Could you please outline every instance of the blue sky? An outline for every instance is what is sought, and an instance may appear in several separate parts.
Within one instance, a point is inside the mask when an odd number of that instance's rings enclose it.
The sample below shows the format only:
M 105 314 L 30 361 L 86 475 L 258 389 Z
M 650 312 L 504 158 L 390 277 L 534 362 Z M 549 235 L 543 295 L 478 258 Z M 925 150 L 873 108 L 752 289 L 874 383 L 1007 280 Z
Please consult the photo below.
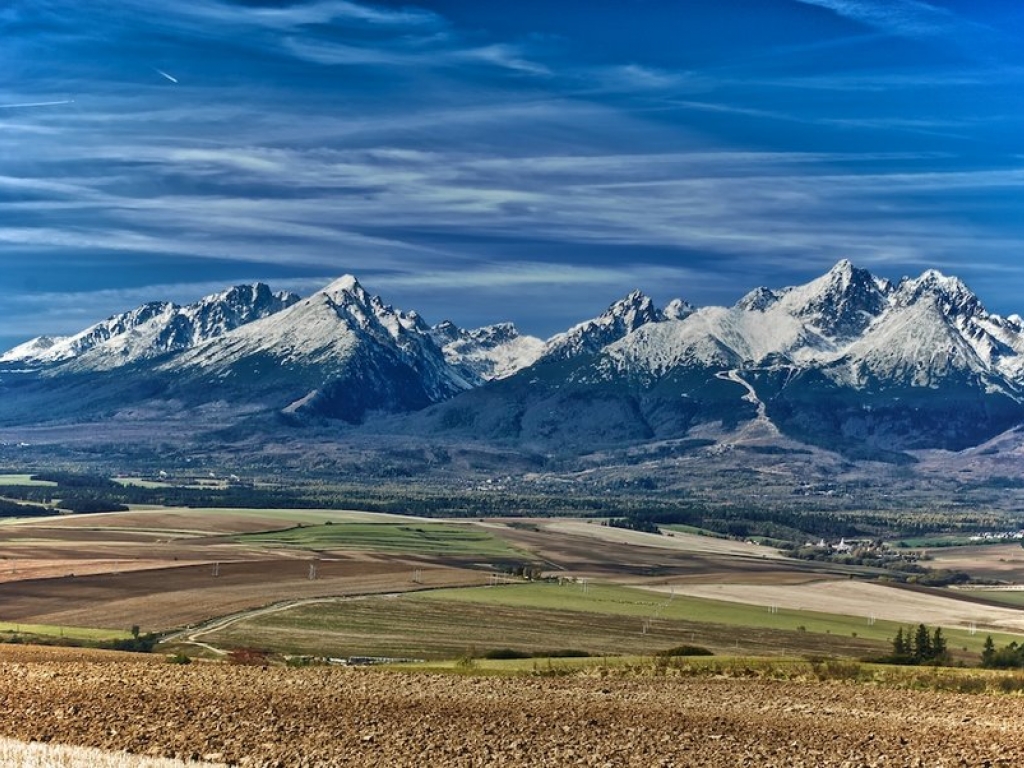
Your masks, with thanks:
M 731 303 L 755 285 L 783 286 L 813 278 L 844 257 L 891 280 L 932 267 L 964 278 L 991 311 L 1024 313 L 1024 4 L 1012 1 L 830 0 L 519 0 L 515 3 L 215 0 L 163 3 L 139 0 L 8 0 L 0 15 L 0 349 L 40 334 L 71 332 L 150 299 L 188 301 L 239 282 L 261 281 L 306 293 L 347 272 L 398 306 L 469 327 L 512 318 L 524 331 L 546 336 L 599 311 L 636 286 L 663 303 L 677 296 L 698 304 Z

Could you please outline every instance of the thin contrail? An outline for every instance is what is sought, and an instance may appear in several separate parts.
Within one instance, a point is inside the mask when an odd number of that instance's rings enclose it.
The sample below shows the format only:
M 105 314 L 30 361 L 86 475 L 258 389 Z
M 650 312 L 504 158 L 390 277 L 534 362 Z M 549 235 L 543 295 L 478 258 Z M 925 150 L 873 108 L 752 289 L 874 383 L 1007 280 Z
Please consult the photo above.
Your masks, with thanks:
M 74 100 L 61 100 L 59 101 L 37 102 L 27 103 L 5 104 L 0 104 L 0 109 L 30 108 L 52 106 L 69 104 L 74 102 Z
M 176 78 L 169 74 L 159 69 L 156 69 L 156 72 L 161 75 L 165 78 L 173 83 L 177 84 L 180 82 Z

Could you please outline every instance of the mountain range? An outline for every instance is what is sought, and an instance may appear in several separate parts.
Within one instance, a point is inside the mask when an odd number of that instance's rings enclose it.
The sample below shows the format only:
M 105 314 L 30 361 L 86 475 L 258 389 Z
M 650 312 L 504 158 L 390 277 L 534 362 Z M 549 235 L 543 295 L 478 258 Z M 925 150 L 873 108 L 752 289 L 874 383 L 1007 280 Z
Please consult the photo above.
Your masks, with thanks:
M 855 456 L 921 449 L 966 450 L 1024 423 L 1024 319 L 991 314 L 961 281 L 932 270 L 894 284 L 844 261 L 806 285 L 783 288 L 757 287 L 731 307 L 695 307 L 680 298 L 659 309 L 647 295 L 635 290 L 597 316 L 543 341 L 520 333 L 510 322 L 467 331 L 448 321 L 431 326 L 419 314 L 396 309 L 346 275 L 305 299 L 260 284 L 236 287 L 186 306 L 157 301 L 108 319 L 67 338 L 39 337 L 0 355 L 0 427 L 17 424 L 126 422 L 171 413 L 218 414 L 217 425 L 259 423 L 265 435 L 281 429 L 293 436 L 308 428 L 479 441 L 580 455 L 596 449 L 684 439 L 794 440 Z

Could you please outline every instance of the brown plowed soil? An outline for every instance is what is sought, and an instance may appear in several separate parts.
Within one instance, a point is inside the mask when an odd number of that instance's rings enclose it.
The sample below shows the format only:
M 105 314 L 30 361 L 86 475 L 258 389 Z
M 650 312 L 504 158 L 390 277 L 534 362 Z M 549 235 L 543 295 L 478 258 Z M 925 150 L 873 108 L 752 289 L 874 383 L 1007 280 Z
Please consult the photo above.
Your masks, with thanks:
M 145 631 L 158 631 L 198 623 L 211 618 L 287 600 L 404 591 L 415 589 L 486 584 L 486 572 L 444 567 L 400 557 L 356 553 L 329 559 L 297 558 L 233 562 L 197 564 L 185 564 L 169 568 L 0 583 L 0 619 L 5 621 L 80 627 L 125 628 L 137 625 Z M 309 580 L 311 562 L 316 564 L 316 580 Z
M 678 677 L 464 677 L 331 668 L 300 669 L 241 667 L 219 664 L 168 665 L 157 658 L 10 647 L 0 647 L 0 735 L 168 756 L 193 757 L 251 766 L 662 766 L 1007 766 L 1024 764 L 1024 714 L 1018 697 L 911 691 L 838 683 Z

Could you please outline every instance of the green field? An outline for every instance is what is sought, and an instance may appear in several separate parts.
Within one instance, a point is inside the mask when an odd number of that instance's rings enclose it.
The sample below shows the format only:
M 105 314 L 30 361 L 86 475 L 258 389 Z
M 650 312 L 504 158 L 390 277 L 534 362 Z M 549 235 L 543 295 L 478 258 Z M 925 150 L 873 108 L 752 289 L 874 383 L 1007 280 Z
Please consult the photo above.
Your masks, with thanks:
M 195 517 L 198 521 L 213 518 L 238 518 L 266 520 L 268 529 L 276 529 L 287 526 L 310 525 L 321 525 L 326 523 L 351 522 L 407 522 L 420 519 L 393 514 L 350 510 L 228 507 L 173 507 L 151 504 L 134 504 L 130 506 L 132 512 L 159 514 L 171 514 Z
M 973 589 L 962 589 L 957 592 L 979 598 L 989 602 L 997 603 L 1014 607 L 1024 608 L 1024 590 Z
M 523 559 L 524 554 L 482 529 L 467 525 L 417 522 L 406 523 L 384 522 L 346 522 L 294 527 L 283 531 L 251 534 L 236 537 L 236 541 L 246 544 L 262 544 L 320 550 L 354 550 L 456 557 L 472 556 L 503 560 Z
M 15 636 L 61 638 L 91 642 L 125 639 L 132 637 L 128 631 L 79 627 L 63 627 L 59 626 L 4 622 L 0 622 L 0 633 L 9 636 Z
M 765 656 L 820 654 L 860 657 L 881 656 L 888 652 L 900 624 L 878 621 L 871 625 L 863 618 L 805 611 L 771 611 L 761 607 L 692 598 L 662 596 L 631 588 L 589 583 L 585 591 L 581 584 L 526 583 L 490 587 L 432 590 L 389 598 L 378 597 L 306 605 L 242 620 L 203 639 L 226 647 L 262 647 L 286 653 L 338 656 L 357 655 L 448 659 L 505 647 L 534 654 L 569 648 L 597 655 L 648 655 L 685 643 L 701 645 L 720 653 Z M 986 635 L 944 629 L 951 651 L 966 663 L 976 662 Z M 998 646 L 1018 638 L 1005 634 L 992 635 Z
M 864 639 L 888 642 L 903 624 L 879 620 L 871 624 L 863 617 L 779 608 L 773 613 L 767 607 L 684 596 L 675 596 L 622 586 L 590 583 L 585 589 L 579 584 L 532 583 L 506 586 L 496 589 L 487 587 L 438 590 L 416 594 L 413 599 L 470 602 L 511 607 L 572 611 L 717 624 L 722 625 L 839 636 L 854 636 Z M 946 630 L 950 645 L 980 652 L 984 639 L 980 633 L 972 636 L 966 630 Z M 993 635 L 997 642 L 1008 642 L 1019 637 L 998 633 Z
M 56 487 L 57 483 L 49 481 L 32 480 L 30 474 L 0 474 L 0 486 L 27 486 L 50 487 Z
M 659 525 L 661 529 L 669 531 L 721 539 L 729 539 L 729 536 L 706 529 L 688 525 L 679 524 Z
M 972 541 L 968 535 L 940 535 L 936 536 L 911 538 L 902 539 L 892 543 L 899 548 L 920 549 L 925 549 L 970 546 L 982 546 L 987 543 L 983 541 Z M 1003 540 L 997 543 L 1008 543 Z
M 147 480 L 142 478 L 118 476 L 111 479 L 123 486 L 133 486 L 152 489 L 157 488 L 170 488 L 174 486 L 170 482 Z
M 331 656 L 363 655 L 425 659 L 451 659 L 502 648 L 541 654 L 574 649 L 597 655 L 649 655 L 687 642 L 718 650 L 755 655 L 799 654 L 805 652 L 865 655 L 885 653 L 885 644 L 860 638 L 823 636 L 807 632 L 755 629 L 739 632 L 732 626 L 680 620 L 646 620 L 638 616 L 569 610 L 515 607 L 494 604 L 428 599 L 409 594 L 396 598 L 377 597 L 298 606 L 288 610 L 255 616 L 201 637 L 202 641 L 223 647 L 258 647 L 286 653 Z M 512 588 L 495 586 L 494 591 Z

